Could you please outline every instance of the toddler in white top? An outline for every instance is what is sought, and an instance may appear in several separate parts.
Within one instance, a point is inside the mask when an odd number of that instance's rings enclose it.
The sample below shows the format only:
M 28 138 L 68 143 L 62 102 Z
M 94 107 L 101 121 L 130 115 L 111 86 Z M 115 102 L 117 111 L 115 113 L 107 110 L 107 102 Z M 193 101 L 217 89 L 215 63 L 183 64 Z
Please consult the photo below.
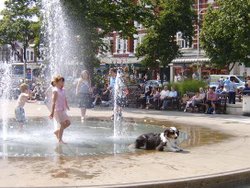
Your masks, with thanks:
M 28 85 L 24 83 L 20 85 L 21 94 L 19 96 L 17 101 L 17 105 L 15 109 L 15 113 L 16 121 L 20 124 L 20 128 L 22 128 L 26 120 L 25 115 L 24 106 L 26 102 L 28 102 L 30 96 L 29 89 Z

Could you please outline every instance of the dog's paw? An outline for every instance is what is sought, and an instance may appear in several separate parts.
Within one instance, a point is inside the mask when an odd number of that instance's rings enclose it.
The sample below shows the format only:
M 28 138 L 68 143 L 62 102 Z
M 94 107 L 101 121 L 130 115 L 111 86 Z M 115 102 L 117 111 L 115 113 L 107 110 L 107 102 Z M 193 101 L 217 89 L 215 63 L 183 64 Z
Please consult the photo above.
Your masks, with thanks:
M 167 151 L 172 152 L 177 152 L 178 150 L 174 148 L 168 148 Z
M 180 148 L 170 148 L 169 151 L 172 152 L 182 152 L 184 150 Z
M 185 151 L 181 148 L 177 149 L 177 152 L 180 152 Z

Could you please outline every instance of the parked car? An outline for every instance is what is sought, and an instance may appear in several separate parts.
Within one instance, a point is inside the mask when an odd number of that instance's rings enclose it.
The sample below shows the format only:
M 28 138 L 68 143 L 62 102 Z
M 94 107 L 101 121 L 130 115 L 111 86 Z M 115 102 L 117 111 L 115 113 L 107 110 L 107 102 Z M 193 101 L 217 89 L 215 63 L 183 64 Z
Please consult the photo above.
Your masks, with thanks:
M 162 86 L 167 84 L 169 82 L 163 81 L 163 85 L 160 80 L 148 80 L 147 82 L 146 80 L 144 87 L 145 85 L 145 89 L 150 88 L 148 87 L 153 87 L 151 88 L 156 87 L 162 87 Z
M 229 78 L 232 79 L 232 77 L 235 81 L 237 85 L 238 90 L 239 89 L 243 89 L 245 86 L 245 80 L 243 76 L 235 75 L 210 75 L 209 82 L 209 86 L 211 87 L 215 87 L 216 89 L 219 85 L 220 79 L 221 79 L 225 80 Z
M 161 81 L 157 80 L 149 80 L 145 82 L 145 87 L 148 88 L 149 86 L 154 87 L 159 87 L 161 85 Z

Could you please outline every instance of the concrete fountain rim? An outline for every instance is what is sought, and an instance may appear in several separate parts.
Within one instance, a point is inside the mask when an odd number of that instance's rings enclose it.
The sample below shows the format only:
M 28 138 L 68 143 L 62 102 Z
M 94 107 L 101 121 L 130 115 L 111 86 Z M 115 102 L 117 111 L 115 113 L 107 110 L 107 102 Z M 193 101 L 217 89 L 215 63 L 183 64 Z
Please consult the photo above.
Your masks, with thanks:
M 247 180 L 250 176 L 250 168 L 240 168 L 234 170 L 208 174 L 180 178 L 163 180 L 141 181 L 137 181 L 139 182 L 134 181 L 130 183 L 106 184 L 100 185 L 96 184 L 96 185 L 62 186 L 47 186 L 50 187 L 77 187 L 81 188 L 96 187 L 165 187 L 169 188 L 184 187 L 189 187 L 191 186 L 193 188 L 197 187 L 197 188 L 202 186 L 200 185 L 213 185 L 214 182 L 221 183 L 230 181 L 230 182 L 244 179 Z M 192 123 L 193 127 L 197 125 L 203 127 L 207 127 L 208 124 L 211 124 L 211 122 L 203 124 L 203 125 L 194 124 L 191 122 L 183 121 L 183 119 L 170 119 L 163 117 L 165 118 L 152 118 L 152 120 L 170 122 L 181 123 L 189 125 Z M 149 118 L 150 117 L 143 117 L 139 118 L 131 117 L 129 118 L 125 117 L 125 119 L 136 120 L 140 120 L 142 121 Z M 211 129 L 215 130 L 219 130 L 223 133 L 227 133 L 231 133 L 226 130 L 220 129 L 216 126 L 212 126 Z M 104 119 L 108 119 L 108 117 L 102 117 L 98 116 L 100 117 L 94 117 L 94 119 Z M 239 137 L 236 133 L 231 135 L 235 136 L 234 139 L 239 139 Z M 39 186 L 42 187 L 48 187 L 46 186 Z
M 87 186 L 89 185 L 83 186 L 75 186 L 73 187 L 80 188 L 103 187 L 103 188 L 126 187 L 132 187 L 130 188 L 137 187 L 142 187 L 140 188 L 146 187 L 163 188 L 161 187 L 171 188 L 192 186 L 192 188 L 200 187 L 200 185 L 204 185 L 208 186 L 213 184 L 215 182 L 218 184 L 222 183 L 235 181 L 238 179 L 245 179 L 249 178 L 250 174 L 250 168 L 247 168 L 243 169 L 228 171 L 197 176 L 193 176 L 189 177 L 165 180 L 150 181 L 136 182 L 130 183 L 114 184 L 99 185 L 95 185 Z M 196 185 L 191 185 L 194 184 Z

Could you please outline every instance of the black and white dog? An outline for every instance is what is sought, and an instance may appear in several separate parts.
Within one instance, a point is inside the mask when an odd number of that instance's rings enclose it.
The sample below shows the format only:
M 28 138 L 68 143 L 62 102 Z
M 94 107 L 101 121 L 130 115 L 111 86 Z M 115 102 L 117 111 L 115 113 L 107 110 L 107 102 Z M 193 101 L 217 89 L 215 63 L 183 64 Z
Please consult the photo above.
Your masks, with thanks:
M 135 148 L 139 149 L 142 148 L 146 149 L 147 150 L 154 150 L 163 151 L 165 146 L 167 150 L 170 151 L 174 152 L 183 151 L 178 145 L 177 147 L 177 141 L 176 141 L 179 136 L 179 130 L 175 127 L 169 127 L 171 128 L 167 128 L 163 133 L 152 133 L 144 134 L 138 137 L 135 142 Z

